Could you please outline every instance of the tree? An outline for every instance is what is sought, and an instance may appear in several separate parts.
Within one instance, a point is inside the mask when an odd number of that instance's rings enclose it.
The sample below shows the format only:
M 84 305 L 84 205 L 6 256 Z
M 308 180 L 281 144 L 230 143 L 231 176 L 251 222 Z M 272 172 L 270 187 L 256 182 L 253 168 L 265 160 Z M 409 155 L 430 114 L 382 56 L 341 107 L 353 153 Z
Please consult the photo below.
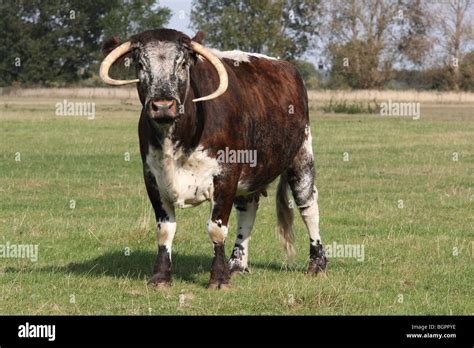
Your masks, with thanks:
M 420 66 L 425 62 L 425 58 L 432 48 L 434 40 L 429 36 L 432 29 L 433 22 L 430 13 L 429 5 L 426 1 L 418 0 L 413 0 L 405 3 L 404 10 L 402 8 L 399 18 L 401 17 L 400 26 L 400 32 L 401 34 L 398 39 L 397 50 L 404 58 L 418 66 Z
M 463 59 L 460 66 L 461 80 L 461 87 L 463 90 L 470 91 L 474 91 L 474 51 L 472 51 L 464 55 Z
M 171 17 L 171 9 L 164 7 L 160 7 L 156 0 L 131 0 L 119 1 L 115 0 L 117 6 L 113 6 L 101 20 L 101 25 L 104 29 L 104 37 L 111 37 L 115 36 L 126 39 L 132 35 L 147 29 L 154 29 L 162 27 L 168 22 Z
M 454 75 L 453 79 L 454 83 L 454 89 L 459 90 L 461 86 L 461 75 L 460 64 L 464 56 L 463 48 L 468 48 L 474 40 L 473 14 L 472 10 L 474 6 L 472 0 L 450 0 L 446 2 L 435 3 L 433 6 L 433 13 L 435 16 L 436 25 L 438 29 L 435 34 L 439 43 L 443 49 L 446 63 L 451 66 Z
M 362 89 L 381 88 L 385 82 L 389 77 L 386 69 L 382 70 L 378 68 L 379 64 L 379 52 L 377 47 L 365 41 L 360 40 L 352 41 L 345 44 L 334 44 L 329 47 L 332 54 L 332 65 L 330 79 L 328 85 L 332 88 L 345 88 Z
M 331 80 L 333 85 L 344 85 L 354 88 L 380 88 L 391 78 L 391 70 L 395 62 L 399 62 L 405 59 L 419 62 L 426 53 L 430 47 L 427 37 L 428 22 L 423 14 L 421 1 L 387 0 L 341 0 L 325 3 L 324 15 L 328 22 L 324 36 L 328 37 L 328 49 L 332 60 Z
M 160 26 L 166 22 L 170 16 L 169 10 L 153 7 L 153 0 L 97 0 L 93 1 L 67 0 L 59 2 L 52 0 L 0 1 L 0 17 L 9 19 L 0 22 L 0 85 L 8 86 L 14 82 L 24 85 L 34 85 L 57 86 L 86 79 L 94 75 L 101 57 L 100 46 L 104 36 L 110 33 L 128 35 L 148 28 L 152 25 Z M 111 18 L 117 17 L 130 19 L 127 26 L 117 19 L 112 27 Z M 141 18 L 133 21 L 133 16 Z M 137 15 L 142 10 L 142 17 Z
M 310 48 L 311 38 L 315 35 L 318 24 L 319 0 L 280 0 L 266 1 L 244 0 L 194 0 L 191 15 L 191 21 L 193 29 L 204 31 L 206 35 L 206 41 L 216 48 L 226 50 L 238 49 L 251 52 L 264 53 L 286 59 L 293 59 L 300 56 Z

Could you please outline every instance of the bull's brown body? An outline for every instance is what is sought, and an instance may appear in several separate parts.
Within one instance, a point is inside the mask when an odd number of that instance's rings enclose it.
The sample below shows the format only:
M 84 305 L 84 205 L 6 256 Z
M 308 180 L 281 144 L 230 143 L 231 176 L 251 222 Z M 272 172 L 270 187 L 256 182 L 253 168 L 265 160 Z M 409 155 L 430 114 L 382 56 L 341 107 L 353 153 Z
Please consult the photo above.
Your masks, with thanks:
M 212 266 L 210 287 L 227 287 L 229 282 L 229 266 L 225 260 L 224 245 L 230 213 L 234 204 L 238 210 L 238 235 L 230 263 L 231 271 L 243 271 L 247 270 L 248 242 L 258 204 L 258 197 L 272 181 L 281 176 L 277 197 L 277 210 L 279 229 L 287 249 L 291 254 L 292 232 L 291 228 L 292 218 L 291 204 L 286 195 L 287 187 L 292 189 L 295 205 L 299 207 L 311 236 L 309 272 L 313 274 L 325 269 L 326 262 L 319 235 L 319 218 L 316 189 L 314 185 L 314 166 L 309 125 L 307 93 L 300 75 L 290 63 L 265 56 L 240 53 L 241 59 L 223 54 L 219 57 L 228 75 L 228 87 L 225 93 L 212 100 L 193 103 L 193 99 L 211 94 L 217 88 L 220 80 L 213 65 L 185 50 L 191 39 L 178 31 L 161 29 L 146 32 L 132 38 L 131 45 L 141 50 L 134 53 L 136 60 L 146 60 L 157 56 L 158 61 L 166 59 L 166 55 L 153 52 L 153 47 L 170 47 L 167 55 L 185 55 L 190 63 L 187 80 L 179 82 L 176 77 L 160 77 L 163 82 L 150 93 L 151 87 L 141 82 L 137 86 L 143 107 L 139 122 L 139 137 L 147 191 L 156 213 L 159 251 L 152 280 L 153 285 L 168 286 L 171 280 L 170 248 L 176 225 L 174 210 L 178 199 L 180 187 L 168 188 L 178 181 L 182 187 L 183 181 L 169 176 L 185 174 L 194 181 L 188 180 L 190 191 L 202 192 L 198 182 L 210 183 L 209 196 L 202 196 L 212 202 L 211 215 L 208 224 L 208 232 L 214 244 L 215 257 Z M 217 157 L 218 152 L 225 149 L 256 151 L 258 159 L 254 167 L 248 163 L 221 163 L 209 180 L 194 179 L 193 167 L 204 166 Z M 173 105 L 182 111 L 179 115 L 170 111 L 150 110 L 157 103 Z M 155 77 L 149 71 L 143 81 L 154 81 Z M 207 172 L 205 167 L 195 171 L 197 177 Z M 161 85 L 174 85 L 177 92 L 173 94 L 173 88 L 162 89 Z M 206 156 L 204 160 L 196 160 L 198 151 Z M 202 34 L 192 40 L 201 41 Z M 200 203 L 203 198 L 190 201 Z M 179 57 L 173 62 L 182 62 Z

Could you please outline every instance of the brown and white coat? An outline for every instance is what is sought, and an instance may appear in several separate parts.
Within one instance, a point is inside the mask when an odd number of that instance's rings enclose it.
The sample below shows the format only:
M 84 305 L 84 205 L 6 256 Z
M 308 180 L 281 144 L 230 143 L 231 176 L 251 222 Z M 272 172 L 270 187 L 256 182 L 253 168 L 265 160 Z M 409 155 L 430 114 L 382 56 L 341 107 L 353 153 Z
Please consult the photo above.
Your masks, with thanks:
M 175 209 L 195 206 L 205 201 L 211 201 L 211 213 L 207 223 L 207 230 L 214 247 L 214 256 L 209 284 L 209 288 L 225 288 L 229 286 L 230 273 L 248 271 L 249 239 L 254 223 L 260 194 L 266 194 L 266 187 L 278 177 L 277 204 L 278 230 L 288 255 L 292 256 L 294 237 L 292 229 L 293 216 L 292 203 L 288 197 L 288 190 L 292 191 L 295 206 L 299 208 L 310 235 L 310 260 L 308 273 L 315 274 L 326 269 L 326 261 L 319 231 L 318 195 L 314 182 L 315 171 L 309 122 L 307 93 L 303 81 L 294 66 L 287 62 L 262 55 L 235 51 L 224 52 L 202 49 L 197 53 L 204 35 L 200 32 L 192 39 L 180 32 L 168 29 L 158 29 L 144 32 L 131 38 L 125 46 L 113 38 L 104 44 L 104 50 L 109 56 L 120 47 L 127 47 L 126 52 L 119 52 L 122 59 L 125 55 L 134 60 L 138 79 L 124 82 L 136 82 L 140 99 L 143 106 L 139 122 L 139 140 L 146 188 L 156 216 L 158 247 L 158 254 L 151 283 L 157 286 L 168 286 L 171 281 L 171 248 L 176 229 Z M 218 161 L 218 153 L 224 149 L 254 151 L 259 157 L 253 165 L 236 161 Z M 229 262 L 225 258 L 224 245 L 228 232 L 229 217 L 234 204 L 237 211 L 237 238 Z M 110 58 L 105 69 L 100 71 L 105 82 L 116 81 L 107 76 Z

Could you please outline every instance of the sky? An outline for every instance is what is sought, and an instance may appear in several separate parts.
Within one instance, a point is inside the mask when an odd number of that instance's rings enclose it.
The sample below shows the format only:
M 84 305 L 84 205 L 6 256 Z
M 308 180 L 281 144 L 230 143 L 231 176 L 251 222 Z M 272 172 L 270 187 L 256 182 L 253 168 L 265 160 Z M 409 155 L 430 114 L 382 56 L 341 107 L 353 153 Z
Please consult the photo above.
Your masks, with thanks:
M 167 26 L 168 28 L 177 30 L 183 32 L 189 36 L 193 37 L 195 33 L 189 27 L 190 22 L 191 0 L 160 0 L 158 5 L 172 9 L 172 17 L 170 21 Z

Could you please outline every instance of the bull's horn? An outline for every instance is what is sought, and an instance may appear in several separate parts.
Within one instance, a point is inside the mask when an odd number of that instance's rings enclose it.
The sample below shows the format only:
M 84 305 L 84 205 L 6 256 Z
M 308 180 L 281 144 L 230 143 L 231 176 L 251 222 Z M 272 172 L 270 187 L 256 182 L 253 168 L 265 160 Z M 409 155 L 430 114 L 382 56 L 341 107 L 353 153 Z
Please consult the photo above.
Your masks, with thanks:
M 213 65 L 217 72 L 219 76 L 219 86 L 216 91 L 209 95 L 201 98 L 193 99 L 193 102 L 211 100 L 216 98 L 223 94 L 227 90 L 228 86 L 228 75 L 226 70 L 222 62 L 213 54 L 207 49 L 198 43 L 191 40 L 191 47 L 193 51 L 203 56 Z
M 109 77 L 109 70 L 113 63 L 123 55 L 131 50 L 131 42 L 127 41 L 116 48 L 109 53 L 101 63 L 100 70 L 99 74 L 101 79 L 106 83 L 112 85 L 124 85 L 139 82 L 139 79 L 127 80 L 116 80 Z

